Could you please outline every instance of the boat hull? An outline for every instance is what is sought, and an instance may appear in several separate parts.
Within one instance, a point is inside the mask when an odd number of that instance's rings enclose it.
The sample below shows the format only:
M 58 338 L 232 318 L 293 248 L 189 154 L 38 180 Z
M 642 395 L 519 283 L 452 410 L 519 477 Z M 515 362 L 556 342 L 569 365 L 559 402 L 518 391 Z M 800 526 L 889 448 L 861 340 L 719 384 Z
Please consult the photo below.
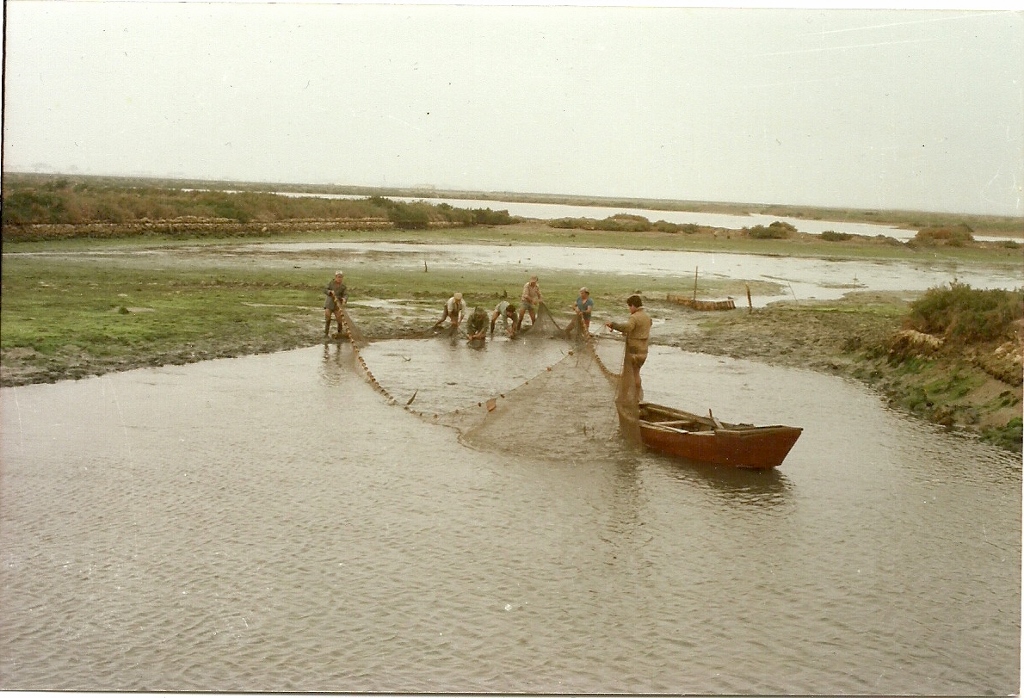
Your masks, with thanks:
M 802 433 L 802 428 L 782 425 L 760 426 L 720 423 L 712 417 L 704 417 L 679 410 L 649 403 L 641 403 L 639 425 L 641 438 L 646 448 L 672 456 L 696 462 L 752 469 L 768 469 L 780 466 Z

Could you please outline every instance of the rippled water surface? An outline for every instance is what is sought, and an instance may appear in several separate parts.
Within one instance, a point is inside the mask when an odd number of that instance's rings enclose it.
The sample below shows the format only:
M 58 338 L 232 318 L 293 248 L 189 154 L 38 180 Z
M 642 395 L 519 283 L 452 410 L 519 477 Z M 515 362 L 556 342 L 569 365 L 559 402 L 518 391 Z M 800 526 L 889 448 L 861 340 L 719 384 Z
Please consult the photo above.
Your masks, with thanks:
M 347 344 L 1 390 L 0 683 L 5 689 L 291 691 L 359 691 L 1008 694 L 1019 691 L 1021 467 L 1018 459 L 899 417 L 860 387 L 836 378 L 655 347 L 644 370 L 647 398 L 736 421 L 795 424 L 806 430 L 781 469 L 753 474 L 686 464 L 617 447 L 616 435 L 583 429 L 604 423 L 607 410 L 575 388 L 536 403 L 493 444 L 469 443 L 428 417 L 498 394 L 514 402 L 524 381 L 546 390 L 560 374 L 543 371 L 568 353 L 560 342 L 499 340 L 478 351 L 442 340 L 380 342 L 362 352 L 378 381 L 400 404 L 389 404 L 357 371 Z M 601 355 L 614 367 L 622 344 L 602 340 Z M 577 448 L 558 448 L 551 435 L 562 433 Z

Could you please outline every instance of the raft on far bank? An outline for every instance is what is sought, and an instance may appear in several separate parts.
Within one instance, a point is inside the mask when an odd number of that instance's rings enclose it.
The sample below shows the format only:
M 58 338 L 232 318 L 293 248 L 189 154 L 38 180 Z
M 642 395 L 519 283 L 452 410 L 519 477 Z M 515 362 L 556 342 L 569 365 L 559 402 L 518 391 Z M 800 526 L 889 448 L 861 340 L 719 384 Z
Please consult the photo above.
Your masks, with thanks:
M 679 294 L 668 293 L 666 297 L 668 301 L 696 310 L 703 311 L 728 310 L 735 309 L 735 303 L 733 299 L 717 300 L 701 300 Z

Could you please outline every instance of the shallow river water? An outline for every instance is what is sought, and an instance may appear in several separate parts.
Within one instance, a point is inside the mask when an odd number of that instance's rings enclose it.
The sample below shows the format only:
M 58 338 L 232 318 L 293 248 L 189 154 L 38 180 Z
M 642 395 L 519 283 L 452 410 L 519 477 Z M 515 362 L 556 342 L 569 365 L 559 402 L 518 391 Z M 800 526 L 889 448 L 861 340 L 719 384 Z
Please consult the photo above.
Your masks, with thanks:
M 361 354 L 397 406 L 364 381 L 346 344 L 0 390 L 2 478 L 0 482 L 0 685 L 7 689 L 285 691 L 1005 694 L 1019 691 L 1020 620 L 1021 468 L 1017 458 L 888 412 L 873 394 L 840 378 L 654 347 L 643 373 L 648 399 L 698 411 L 712 408 L 722 420 L 802 425 L 804 434 L 779 470 L 747 473 L 687 464 L 614 446 L 615 434 L 599 433 L 571 458 L 537 433 L 579 437 L 609 409 L 564 392 L 534 405 L 530 419 L 513 422 L 500 443 L 465 445 L 455 430 L 415 414 L 449 411 L 539 380 L 568 351 L 561 341 L 492 341 L 482 352 L 440 339 L 372 343 Z M 609 367 L 621 356 L 621 344 L 602 337 L 599 349 Z

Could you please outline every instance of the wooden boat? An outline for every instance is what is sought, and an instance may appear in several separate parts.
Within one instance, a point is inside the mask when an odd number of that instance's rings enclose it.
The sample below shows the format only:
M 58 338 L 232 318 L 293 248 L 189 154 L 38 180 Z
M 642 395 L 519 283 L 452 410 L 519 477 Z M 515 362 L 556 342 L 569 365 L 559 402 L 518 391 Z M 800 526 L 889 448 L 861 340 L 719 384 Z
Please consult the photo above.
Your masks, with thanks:
M 728 310 L 735 309 L 735 303 L 733 299 L 717 300 L 700 300 L 678 294 L 668 293 L 666 297 L 668 301 L 696 310 L 704 311 L 723 310 Z
M 722 423 L 711 415 L 705 417 L 680 410 L 650 403 L 639 403 L 639 425 L 642 442 L 649 449 L 692 461 L 754 469 L 769 469 L 781 465 L 802 432 L 801 428 L 781 425 L 761 426 Z

